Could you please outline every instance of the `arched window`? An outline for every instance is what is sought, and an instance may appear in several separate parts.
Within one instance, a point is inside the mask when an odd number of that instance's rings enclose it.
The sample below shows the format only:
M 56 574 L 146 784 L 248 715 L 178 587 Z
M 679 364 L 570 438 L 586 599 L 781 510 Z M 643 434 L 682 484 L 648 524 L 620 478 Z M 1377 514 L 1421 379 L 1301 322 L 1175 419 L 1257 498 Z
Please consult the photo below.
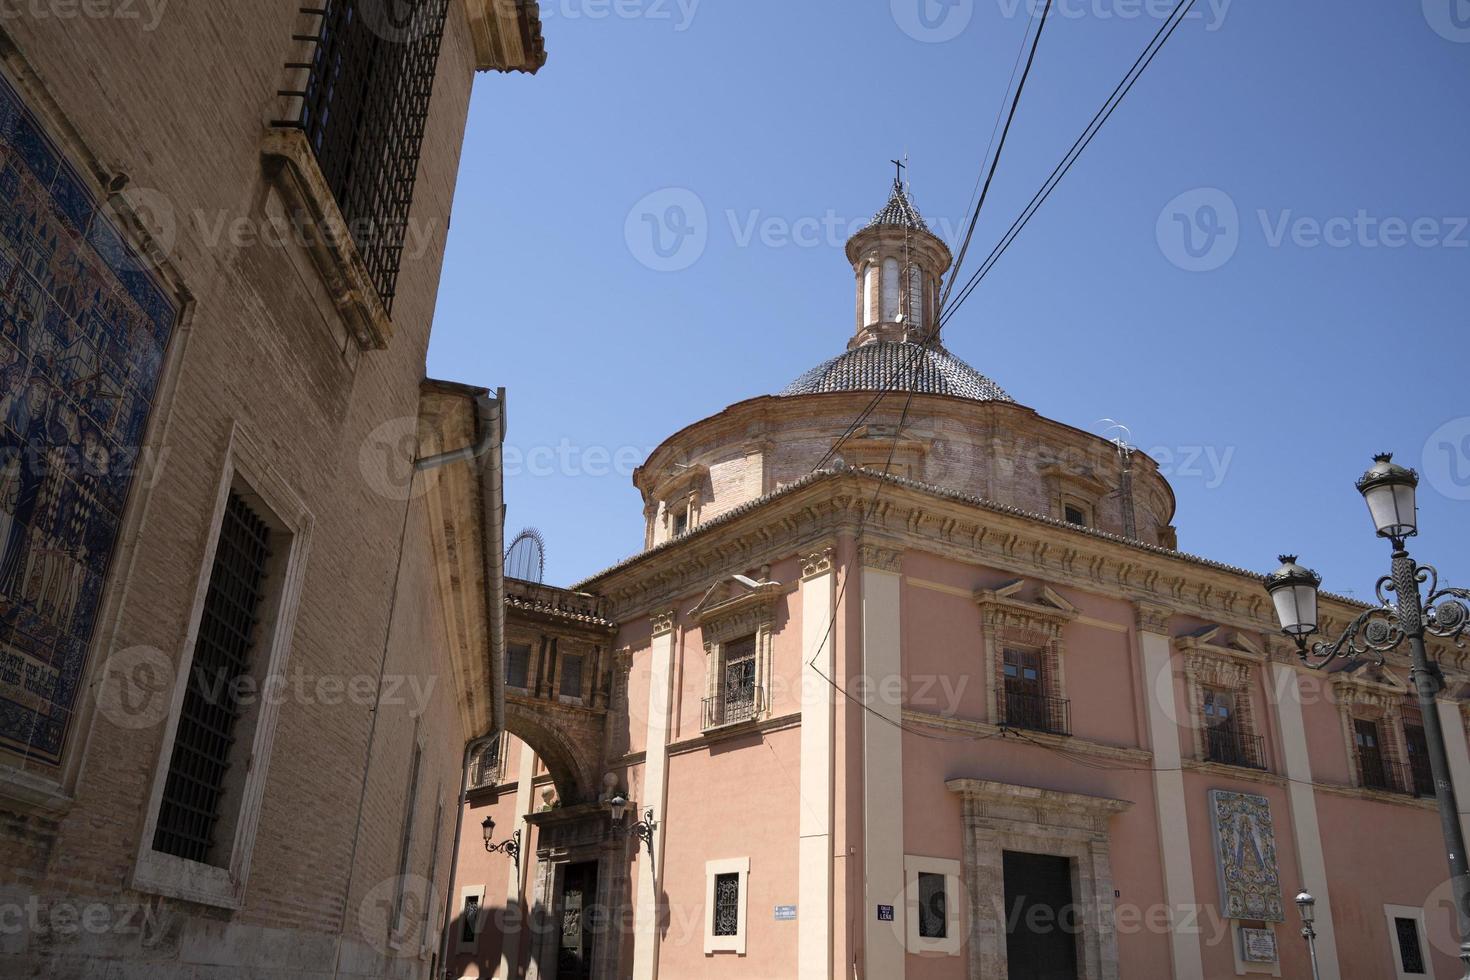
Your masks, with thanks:
M 900 310 L 900 273 L 898 259 L 890 258 L 884 261 L 883 265 L 882 288 L 882 320 L 887 321 L 895 321 L 898 317 Z
M 863 325 L 870 325 L 877 322 L 876 308 L 879 289 L 879 269 L 877 265 L 870 264 L 866 270 L 863 289 Z
M 924 302 L 924 288 L 922 272 L 918 267 L 914 266 L 908 269 L 909 289 L 908 305 L 906 323 L 911 328 L 923 329 L 926 324 L 927 318 Z

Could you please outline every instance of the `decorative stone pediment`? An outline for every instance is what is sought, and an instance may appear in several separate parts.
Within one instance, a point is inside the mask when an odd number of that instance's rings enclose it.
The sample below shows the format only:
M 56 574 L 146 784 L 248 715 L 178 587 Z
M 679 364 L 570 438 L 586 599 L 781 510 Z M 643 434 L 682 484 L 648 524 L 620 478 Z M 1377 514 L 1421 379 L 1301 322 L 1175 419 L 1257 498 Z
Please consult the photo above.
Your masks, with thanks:
M 994 589 L 977 590 L 974 594 L 974 600 L 980 608 L 985 627 L 1003 630 L 1009 635 L 1029 634 L 1035 643 L 1060 641 L 1062 628 L 1079 616 L 1076 608 L 1046 584 L 1039 585 L 1030 599 L 1019 598 L 1026 585 L 1025 579 L 1015 579 Z
M 1358 706 L 1393 713 L 1408 695 L 1413 693 L 1408 684 L 1401 680 L 1391 671 L 1381 666 L 1371 664 L 1355 671 L 1342 670 L 1332 675 L 1329 683 L 1338 702 L 1347 707 Z
M 1045 828 L 1084 830 L 1106 836 L 1110 818 L 1133 807 L 1132 801 L 1093 796 L 982 779 L 955 778 L 945 782 L 947 790 L 961 796 L 964 802 L 967 819 L 1009 821 Z
M 755 633 L 763 627 L 769 629 L 774 617 L 775 605 L 785 589 L 780 582 L 752 579 L 743 575 L 733 575 L 714 584 L 706 592 L 692 613 L 692 618 L 700 625 L 706 648 L 712 644 Z

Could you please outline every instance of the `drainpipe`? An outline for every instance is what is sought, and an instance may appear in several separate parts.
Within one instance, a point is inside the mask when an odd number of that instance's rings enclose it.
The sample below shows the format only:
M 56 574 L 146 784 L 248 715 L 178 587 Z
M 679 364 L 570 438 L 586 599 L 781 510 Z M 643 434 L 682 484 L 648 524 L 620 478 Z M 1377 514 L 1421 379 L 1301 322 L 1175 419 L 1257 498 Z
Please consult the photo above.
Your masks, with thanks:
M 446 978 L 450 977 L 449 956 L 453 903 L 467 794 L 469 769 L 476 752 L 499 735 L 504 726 L 504 595 L 503 553 L 504 549 L 504 496 L 502 448 L 505 435 L 505 388 L 499 388 L 495 396 L 484 394 L 475 397 L 479 438 L 474 445 L 418 460 L 414 465 L 420 472 L 456 462 L 486 458 L 480 469 L 482 505 L 482 526 L 492 705 L 491 731 L 467 742 L 464 752 L 441 939 L 440 966 Z

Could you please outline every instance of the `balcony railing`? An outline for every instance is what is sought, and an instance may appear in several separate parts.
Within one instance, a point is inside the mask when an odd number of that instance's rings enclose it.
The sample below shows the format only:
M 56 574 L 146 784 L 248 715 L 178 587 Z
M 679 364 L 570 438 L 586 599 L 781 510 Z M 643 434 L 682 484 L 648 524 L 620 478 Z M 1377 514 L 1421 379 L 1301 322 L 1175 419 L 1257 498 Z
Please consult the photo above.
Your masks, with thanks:
M 1433 782 L 1426 760 L 1422 766 L 1397 763 L 1385 758 L 1380 749 L 1358 746 L 1358 764 L 1360 784 L 1363 788 L 1383 792 L 1419 797 L 1431 797 L 1435 794 Z
M 1218 726 L 1205 728 L 1205 748 L 1207 761 L 1233 766 L 1262 770 L 1266 769 L 1262 736 L 1242 733 L 1228 726 Z
M 718 697 L 703 699 L 703 728 L 708 729 L 720 726 L 735 724 L 756 719 L 765 706 L 764 690 L 758 686 L 744 686 L 730 689 Z
M 1414 795 L 1418 797 L 1433 797 L 1435 793 L 1435 786 L 1427 754 L 1410 754 L 1409 767 L 1410 783 Z
M 1007 690 L 1003 697 L 1003 726 L 1061 735 L 1070 735 L 1070 702 L 1066 699 L 1017 692 Z

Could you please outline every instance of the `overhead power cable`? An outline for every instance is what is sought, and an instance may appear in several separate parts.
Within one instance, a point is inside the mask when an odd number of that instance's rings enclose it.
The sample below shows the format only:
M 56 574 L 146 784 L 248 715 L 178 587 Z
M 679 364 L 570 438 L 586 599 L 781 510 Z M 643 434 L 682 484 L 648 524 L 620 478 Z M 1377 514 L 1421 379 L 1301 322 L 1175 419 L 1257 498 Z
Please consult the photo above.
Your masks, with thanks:
M 948 323 L 1064 177 L 1133 87 L 1177 28 L 1187 17 L 1196 0 L 1180 0 L 1169 16 L 1075 142 L 979 268 L 965 284 L 952 307 L 944 311 L 939 324 L 940 328 Z

